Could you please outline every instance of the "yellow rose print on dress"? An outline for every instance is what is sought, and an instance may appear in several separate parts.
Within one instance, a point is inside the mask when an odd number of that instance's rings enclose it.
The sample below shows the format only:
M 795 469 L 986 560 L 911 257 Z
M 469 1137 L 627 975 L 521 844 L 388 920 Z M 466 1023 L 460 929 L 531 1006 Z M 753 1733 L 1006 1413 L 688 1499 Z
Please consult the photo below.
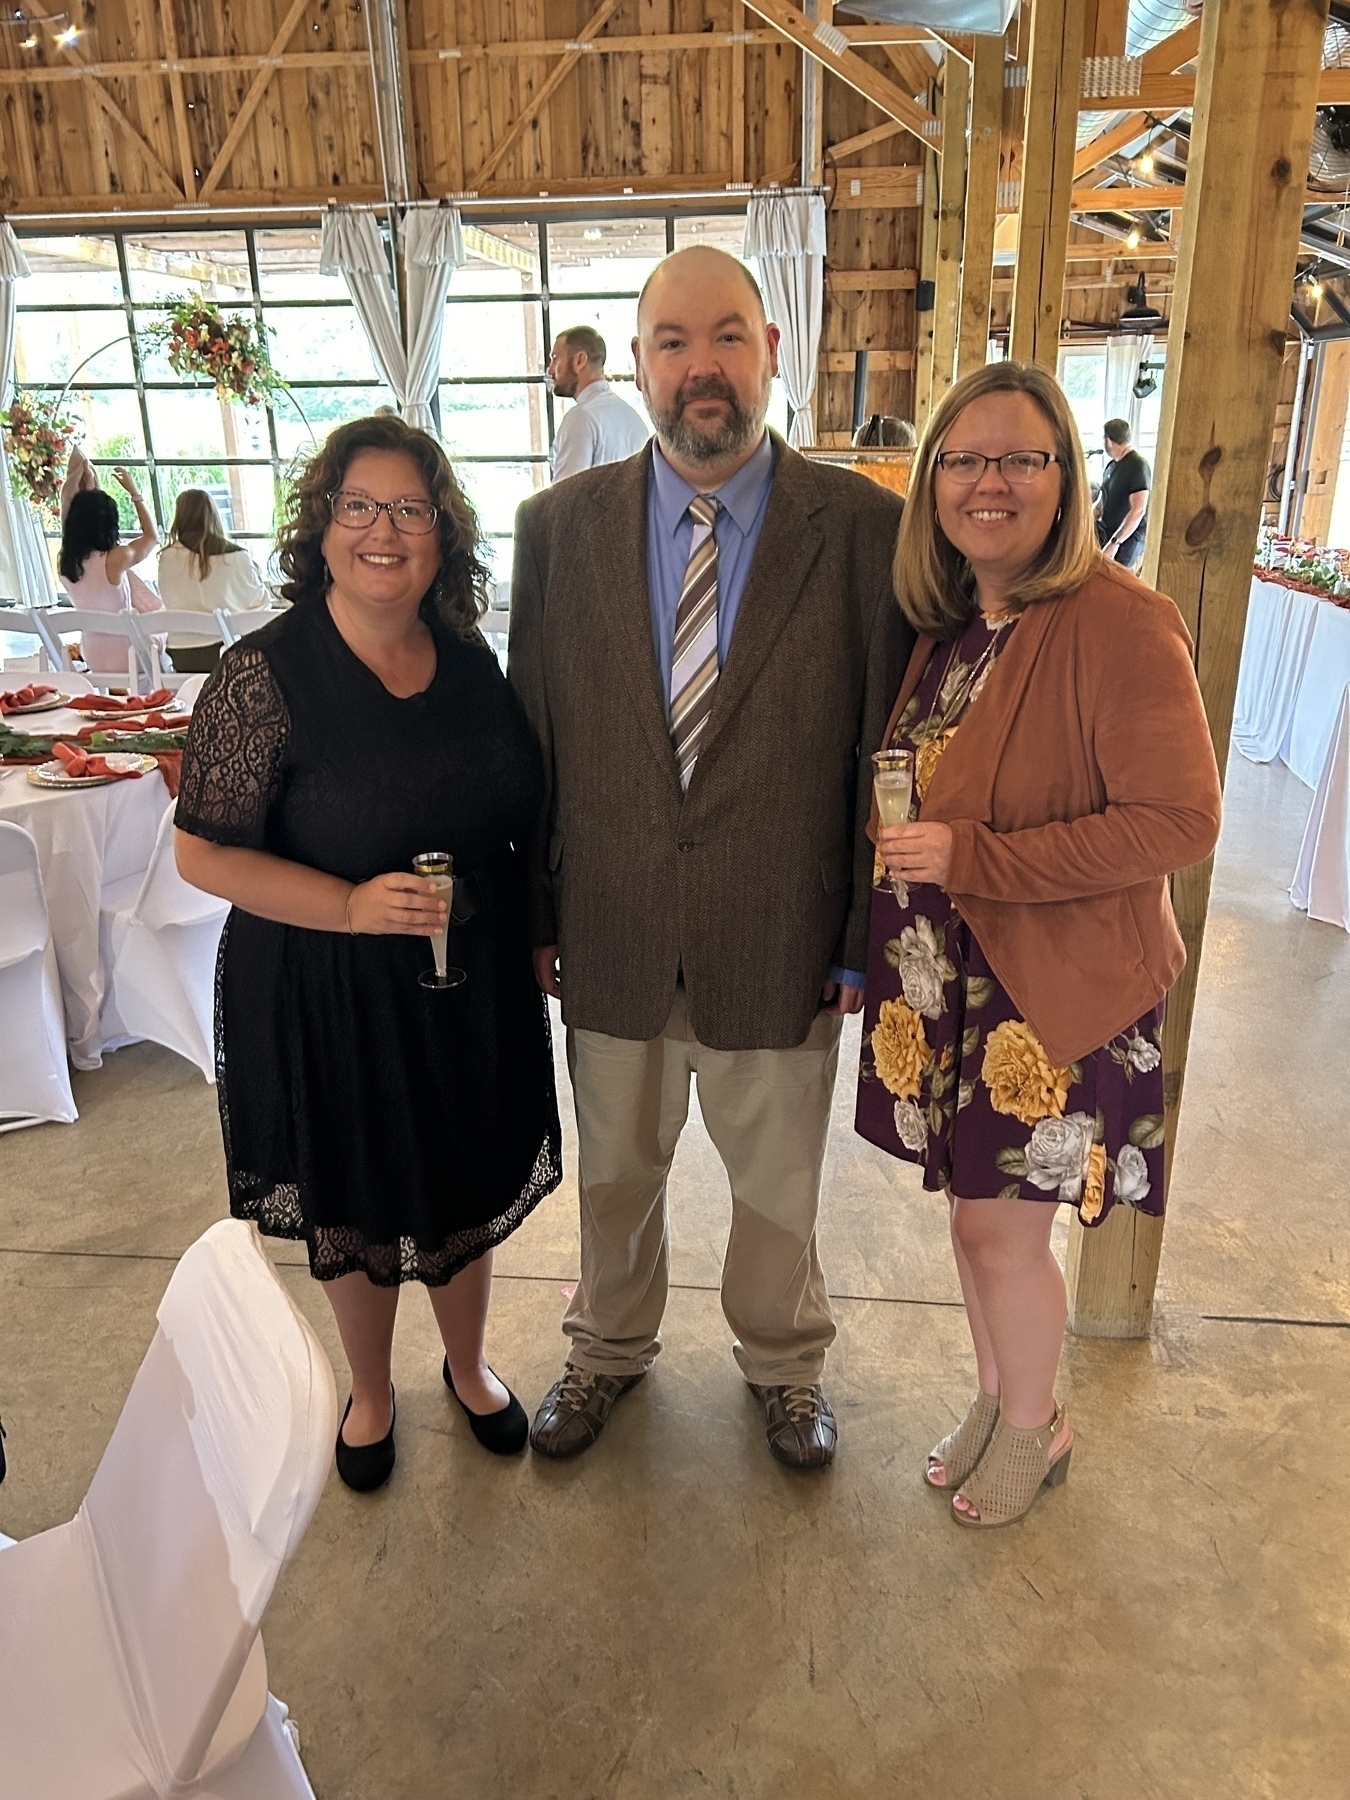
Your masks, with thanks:
M 919 1096 L 922 1080 L 931 1061 L 931 1053 L 926 1039 L 922 1017 L 898 998 L 882 1002 L 870 1040 L 877 1075 L 886 1089 L 900 1099 L 915 1099 Z
M 1079 1208 L 1081 1220 L 1085 1224 L 1092 1224 L 1101 1213 L 1105 1198 L 1105 1181 L 1107 1169 L 1107 1155 L 1104 1143 L 1093 1143 L 1088 1156 L 1083 1193 Z
M 1072 1079 L 1071 1070 L 1054 1065 L 1033 1030 L 1022 1020 L 999 1023 L 986 1040 L 981 1074 L 995 1112 L 1015 1116 L 1022 1124 L 1033 1125 L 1044 1118 L 1062 1116 Z
M 944 751 L 950 741 L 957 734 L 954 727 L 924 740 L 916 745 L 915 756 L 915 792 L 921 800 L 925 797 Z

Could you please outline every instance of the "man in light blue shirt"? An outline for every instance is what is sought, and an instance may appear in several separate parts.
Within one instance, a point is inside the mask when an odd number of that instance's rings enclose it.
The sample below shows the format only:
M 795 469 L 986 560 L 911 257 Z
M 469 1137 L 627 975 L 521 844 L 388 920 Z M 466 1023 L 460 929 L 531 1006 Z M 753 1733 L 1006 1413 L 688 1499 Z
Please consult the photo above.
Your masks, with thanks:
M 651 432 L 645 420 L 621 397 L 604 376 L 607 347 L 599 332 L 588 326 L 575 326 L 558 334 L 547 368 L 555 396 L 575 401 L 558 424 L 551 453 L 551 480 L 556 483 L 586 468 L 619 461 L 641 450 Z

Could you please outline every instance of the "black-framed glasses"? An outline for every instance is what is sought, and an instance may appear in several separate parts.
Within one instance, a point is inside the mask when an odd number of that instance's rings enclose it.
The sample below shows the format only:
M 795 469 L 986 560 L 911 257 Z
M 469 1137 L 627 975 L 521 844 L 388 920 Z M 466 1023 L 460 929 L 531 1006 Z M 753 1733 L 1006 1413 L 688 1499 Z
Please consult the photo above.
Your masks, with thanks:
M 369 497 L 340 490 L 327 495 L 332 519 L 339 525 L 352 530 L 363 530 L 375 524 L 381 512 L 387 512 L 395 529 L 404 535 L 426 535 L 434 529 L 440 512 L 433 503 L 419 499 L 407 498 L 389 502 L 378 502 Z
M 980 480 L 989 466 L 995 466 L 1006 481 L 1013 485 L 1027 485 L 1033 482 L 1052 464 L 1060 460 L 1054 453 L 1030 450 L 1019 450 L 992 457 L 969 451 L 943 451 L 935 457 L 936 465 L 957 485 L 972 486 Z

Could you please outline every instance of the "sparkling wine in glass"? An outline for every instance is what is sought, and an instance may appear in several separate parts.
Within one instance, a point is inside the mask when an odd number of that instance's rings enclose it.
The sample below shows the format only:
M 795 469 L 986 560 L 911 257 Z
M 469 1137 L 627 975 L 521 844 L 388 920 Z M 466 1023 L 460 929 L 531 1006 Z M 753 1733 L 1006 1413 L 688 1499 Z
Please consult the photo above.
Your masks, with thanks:
M 453 899 L 454 881 L 452 856 L 444 852 L 428 852 L 413 857 L 414 874 L 433 883 L 443 893 L 447 908 L 446 919 L 431 938 L 435 968 L 419 972 L 419 984 L 427 988 L 446 989 L 457 987 L 465 982 L 466 976 L 464 970 L 447 966 L 447 944 L 450 907 Z
M 874 774 L 874 791 L 880 822 L 885 828 L 909 823 L 913 796 L 914 770 L 913 752 L 901 749 L 884 749 L 873 754 Z M 891 889 L 901 907 L 908 905 L 908 886 L 900 877 L 891 876 Z

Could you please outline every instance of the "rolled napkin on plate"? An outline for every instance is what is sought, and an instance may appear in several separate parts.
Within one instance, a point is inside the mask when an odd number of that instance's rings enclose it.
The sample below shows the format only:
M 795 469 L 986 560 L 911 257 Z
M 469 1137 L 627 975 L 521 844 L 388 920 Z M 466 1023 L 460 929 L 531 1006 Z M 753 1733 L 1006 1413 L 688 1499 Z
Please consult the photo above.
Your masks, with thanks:
M 71 744 L 58 740 L 53 745 L 54 756 L 62 763 L 66 774 L 75 778 L 94 776 L 116 779 L 139 779 L 142 771 L 137 769 L 112 767 L 104 755 L 88 753 Z
M 80 694 L 72 697 L 71 704 L 74 710 L 106 716 L 113 716 L 119 713 L 139 713 L 149 708 L 162 707 L 173 699 L 172 689 L 160 688 L 146 695 L 115 696 L 96 693 Z
M 57 693 L 57 689 L 48 685 L 29 685 L 18 689 L 0 692 L 0 713 L 26 708 Z

